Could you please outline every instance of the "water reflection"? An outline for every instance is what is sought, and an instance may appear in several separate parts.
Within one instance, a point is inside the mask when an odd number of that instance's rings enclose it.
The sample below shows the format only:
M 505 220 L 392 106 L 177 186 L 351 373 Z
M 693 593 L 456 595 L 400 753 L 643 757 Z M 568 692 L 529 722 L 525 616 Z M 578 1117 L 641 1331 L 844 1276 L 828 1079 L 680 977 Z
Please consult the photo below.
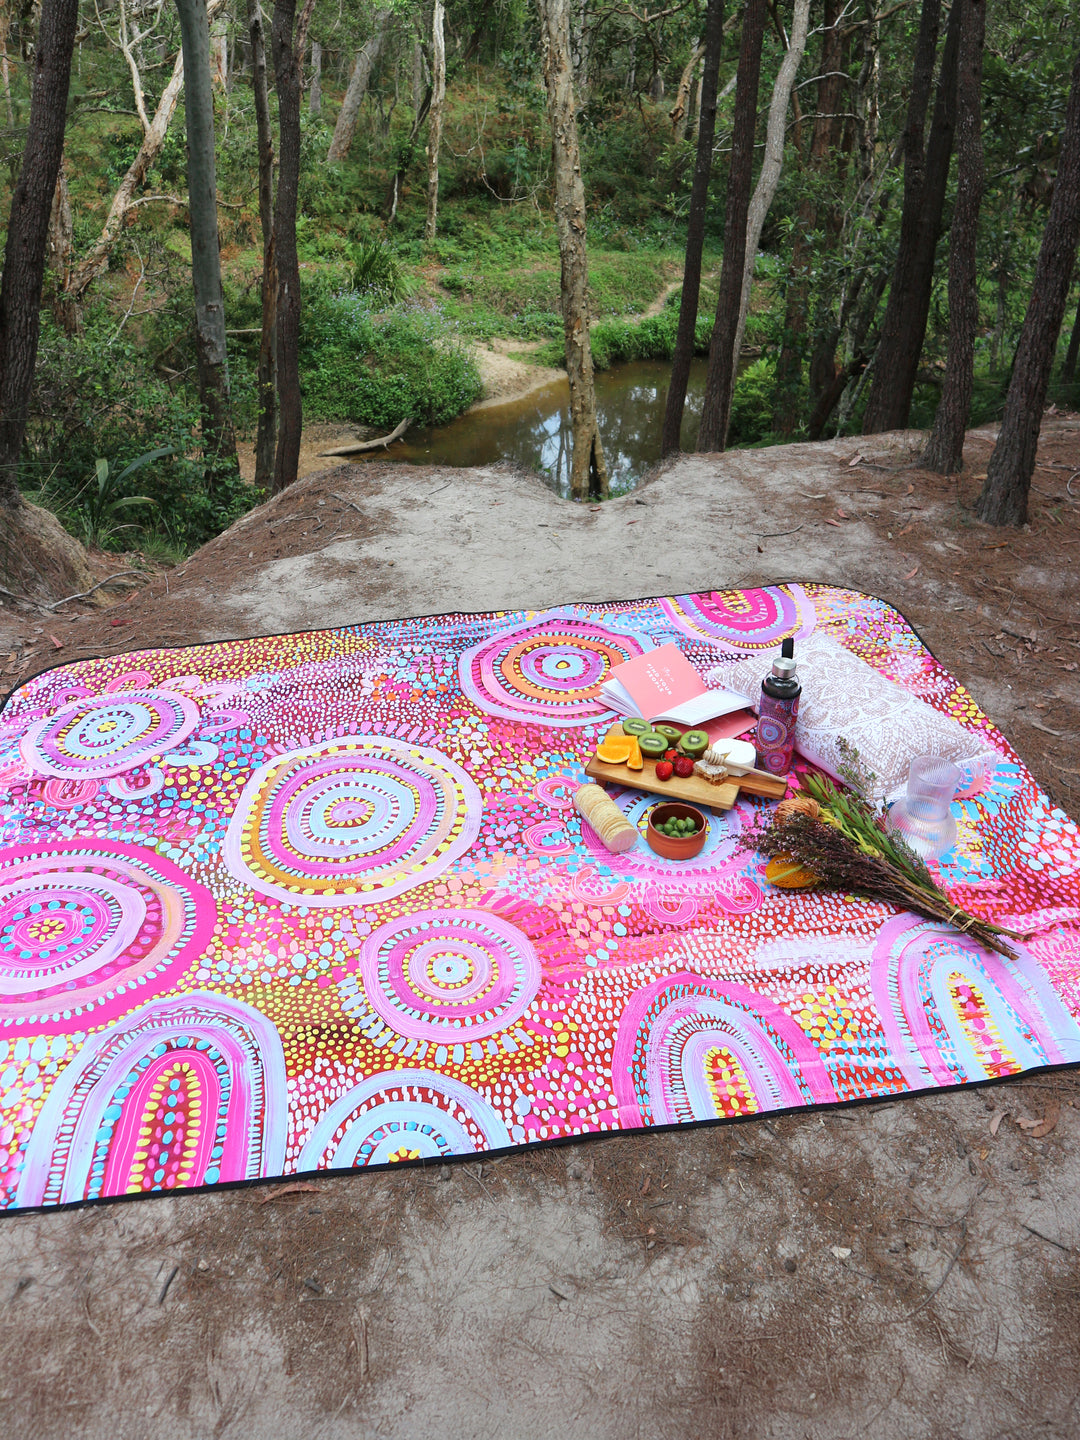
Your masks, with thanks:
M 541 474 L 555 492 L 566 498 L 569 492 L 570 430 L 568 383 L 563 379 L 514 401 L 462 415 L 444 427 L 411 429 L 401 443 L 358 459 L 470 467 L 508 461 Z M 660 437 L 670 371 L 669 362 L 641 361 L 615 366 L 596 375 L 598 419 L 613 493 L 629 490 L 660 457 Z M 692 451 L 696 445 L 705 379 L 706 360 L 697 358 L 692 364 L 681 438 L 682 449 Z

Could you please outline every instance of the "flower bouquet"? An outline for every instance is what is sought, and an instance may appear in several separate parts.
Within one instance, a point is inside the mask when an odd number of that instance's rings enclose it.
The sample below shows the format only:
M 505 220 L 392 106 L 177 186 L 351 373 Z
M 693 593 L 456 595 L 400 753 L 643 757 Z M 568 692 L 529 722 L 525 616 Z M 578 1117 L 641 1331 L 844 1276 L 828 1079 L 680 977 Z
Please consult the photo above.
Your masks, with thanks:
M 865 778 L 860 775 L 857 751 L 847 749 L 845 775 L 849 788 L 839 789 L 827 776 L 809 771 L 800 776 L 800 793 L 779 803 L 764 827 L 748 833 L 743 847 L 767 855 L 766 880 L 781 888 L 798 889 L 816 886 L 860 894 L 936 920 L 944 921 L 1000 954 L 1015 959 L 1016 952 L 1004 939 L 1024 940 L 1024 935 L 970 914 L 953 904 L 932 876 L 923 860 L 897 835 L 885 832 L 885 809 L 876 807 L 864 797 Z

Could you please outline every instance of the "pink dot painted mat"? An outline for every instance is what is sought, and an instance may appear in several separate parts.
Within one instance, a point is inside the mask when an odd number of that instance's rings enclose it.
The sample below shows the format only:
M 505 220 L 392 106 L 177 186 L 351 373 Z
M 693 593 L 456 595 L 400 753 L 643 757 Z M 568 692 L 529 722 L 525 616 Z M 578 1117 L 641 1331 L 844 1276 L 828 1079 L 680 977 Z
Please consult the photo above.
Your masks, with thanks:
M 0 1207 L 31 1207 L 484 1152 L 615 1130 L 740 1118 L 771 1110 L 891 1096 L 1080 1061 L 1080 835 L 1049 802 L 1007 742 L 895 611 L 877 599 L 837 588 L 794 584 L 532 612 L 437 616 L 85 661 L 41 674 L 10 697 L 0 723 Z M 596 697 L 613 664 L 674 640 L 700 670 L 824 629 L 921 700 L 978 732 L 996 756 L 954 802 L 960 838 L 939 869 L 956 901 L 1032 935 L 1013 963 L 947 928 L 852 896 L 776 891 L 739 841 L 766 801 L 745 800 L 711 820 L 707 846 L 692 862 L 663 861 L 644 844 L 612 856 L 578 820 L 571 798 L 585 762 L 612 719 Z M 618 801 L 641 828 L 651 800 L 628 790 Z

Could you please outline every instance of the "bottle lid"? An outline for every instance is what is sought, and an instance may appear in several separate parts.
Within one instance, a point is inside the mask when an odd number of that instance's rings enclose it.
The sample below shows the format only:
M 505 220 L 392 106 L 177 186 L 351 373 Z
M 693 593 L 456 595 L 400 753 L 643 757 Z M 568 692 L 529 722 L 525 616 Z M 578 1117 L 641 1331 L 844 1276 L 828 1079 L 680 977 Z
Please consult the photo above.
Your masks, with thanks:
M 785 679 L 791 679 L 796 674 L 796 663 L 793 657 L 782 656 L 773 660 L 772 665 L 772 675 L 778 678 Z

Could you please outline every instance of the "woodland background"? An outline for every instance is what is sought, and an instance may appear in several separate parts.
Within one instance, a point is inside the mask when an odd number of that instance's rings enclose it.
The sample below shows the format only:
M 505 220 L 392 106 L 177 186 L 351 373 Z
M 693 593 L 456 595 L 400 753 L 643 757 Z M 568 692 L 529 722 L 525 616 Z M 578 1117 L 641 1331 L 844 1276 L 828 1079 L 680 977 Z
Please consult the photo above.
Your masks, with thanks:
M 179 13 L 172 0 L 96 0 L 80 5 L 40 316 L 40 337 L 17 473 L 18 488 L 86 542 L 170 562 L 190 552 L 287 479 L 265 453 L 256 486 L 244 483 L 235 464 L 232 433 L 250 444 L 266 408 L 266 204 L 289 207 L 281 163 L 292 168 L 298 282 L 294 365 L 303 417 L 390 429 L 402 419 L 443 424 L 479 398 L 481 380 L 469 345 L 496 337 L 538 342 L 537 361 L 560 364 L 565 352 L 550 118 L 545 89 L 541 12 L 565 9 L 588 244 L 588 317 L 595 365 L 674 355 L 705 74 L 706 5 L 699 0 L 650 5 L 619 0 L 451 0 L 446 4 L 320 0 L 280 38 L 254 0 L 210 4 L 208 64 L 228 381 L 227 415 L 210 415 L 192 311 L 192 205 Z M 951 10 L 930 0 L 804 0 L 805 48 L 780 117 L 776 188 L 746 262 L 752 281 L 726 443 L 747 446 L 859 432 L 866 424 L 913 173 L 912 90 L 928 85 L 920 143 L 930 151 L 947 97 Z M 985 183 L 971 240 L 975 309 L 968 425 L 1002 416 L 1062 161 L 1078 7 L 989 0 L 978 88 Z M 749 178 L 758 181 L 767 151 L 770 99 L 799 23 L 799 5 L 755 0 L 722 14 L 711 176 L 703 217 L 703 278 L 692 329 L 698 354 L 710 350 L 733 202 L 740 98 L 752 130 Z M 957 143 L 949 135 L 937 232 L 931 236 L 928 321 L 893 425 L 931 428 L 941 402 L 950 332 L 949 254 L 958 196 Z M 40 7 L 32 0 L 8 0 L 0 11 L 0 222 L 6 221 L 27 143 Z M 1067 273 L 1068 312 L 1055 329 L 1048 400 L 1074 406 L 1080 315 Z M 763 26 L 757 84 L 736 83 L 753 10 Z M 268 81 L 261 198 L 257 24 L 261 21 Z M 296 109 L 296 155 L 288 157 L 282 105 Z M 437 124 L 437 209 L 431 205 L 432 131 Z M 936 11 L 927 72 L 928 10 Z

